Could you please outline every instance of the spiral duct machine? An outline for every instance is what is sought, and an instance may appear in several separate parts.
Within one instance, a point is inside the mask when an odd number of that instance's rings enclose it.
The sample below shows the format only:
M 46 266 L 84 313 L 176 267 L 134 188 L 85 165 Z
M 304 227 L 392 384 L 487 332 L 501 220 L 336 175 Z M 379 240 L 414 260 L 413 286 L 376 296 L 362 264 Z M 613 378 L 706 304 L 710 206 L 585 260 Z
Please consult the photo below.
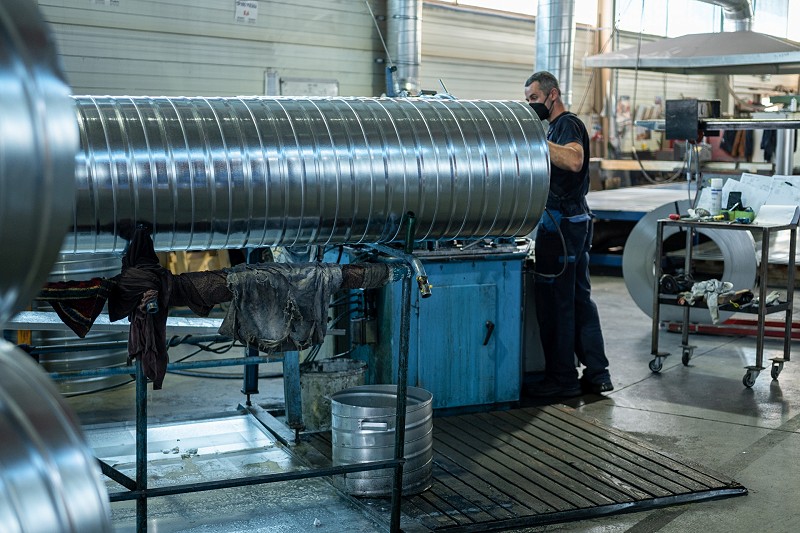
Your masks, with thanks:
M 31 2 L 12 0 L 0 6 L 0 70 L 4 78 L 0 108 L 0 245 L 26 261 L 5 261 L 0 269 L 0 319 L 4 324 L 37 293 L 58 253 L 122 253 L 134 226 L 147 224 L 158 251 L 233 249 L 338 243 L 410 263 L 423 297 L 428 288 L 424 264 L 414 255 L 416 246 L 428 250 L 435 287 L 441 274 L 452 288 L 438 312 L 509 299 L 509 309 L 479 318 L 478 345 L 498 344 L 492 357 L 506 361 L 491 376 L 477 375 L 482 387 L 492 386 L 486 379 L 510 382 L 507 372 L 521 372 L 519 316 L 523 254 L 511 238 L 531 233 L 542 214 L 549 184 L 549 164 L 544 128 L 529 107 L 522 102 L 449 100 L 432 98 L 177 98 L 69 96 L 46 25 Z M 108 496 L 76 422 L 43 372 L 23 352 L 4 341 L 0 354 L 5 369 L 0 380 L 0 423 L 13 444 L 0 452 L 0 521 L 19 531 L 110 531 Z M 137 500 L 137 529 L 145 531 L 146 497 L 265 482 L 269 480 L 231 480 L 226 484 L 146 489 L 146 380 L 137 364 L 137 436 L 145 439 L 143 454 L 137 438 L 137 473 L 134 481 L 103 465 L 103 472 L 131 490 L 111 500 Z M 404 412 L 411 306 L 411 280 L 407 277 L 387 308 L 389 360 L 378 360 L 398 386 L 398 420 Z M 390 467 L 402 476 L 402 430 L 398 430 L 399 454 L 395 460 L 298 474 L 297 478 Z M 520 389 L 453 399 L 451 405 L 514 400 Z M 414 352 L 438 326 L 417 322 Z M 399 488 L 392 493 L 392 530 L 399 529 Z M 451 353 L 418 355 L 449 366 Z M 40 493 L 50 495 L 48 521 L 44 521 Z M 47 402 L 25 400 L 32 390 L 45 395 Z M 388 244 L 405 241 L 402 251 Z M 463 385 L 456 382 L 447 384 L 453 391 Z

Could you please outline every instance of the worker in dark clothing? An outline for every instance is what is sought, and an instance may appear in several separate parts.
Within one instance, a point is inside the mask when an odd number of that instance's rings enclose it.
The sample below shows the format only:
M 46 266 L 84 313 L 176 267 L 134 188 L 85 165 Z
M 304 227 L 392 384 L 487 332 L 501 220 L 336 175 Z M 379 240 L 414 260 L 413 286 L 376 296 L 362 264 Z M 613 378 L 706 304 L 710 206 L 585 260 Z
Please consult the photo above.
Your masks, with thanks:
M 535 300 L 545 361 L 545 380 L 530 387 L 529 393 L 534 396 L 551 397 L 572 397 L 587 392 L 597 393 L 613 391 L 597 308 L 592 300 L 588 265 L 592 234 L 592 216 L 585 198 L 589 188 L 589 136 L 584 124 L 577 116 L 565 109 L 557 79 L 551 73 L 542 71 L 532 75 L 525 83 L 525 97 L 540 119 L 548 122 L 547 140 L 551 164 L 550 188 L 546 204 L 546 211 L 538 227 L 535 242 L 536 277 Z M 585 368 L 579 381 L 575 362 L 575 356 Z

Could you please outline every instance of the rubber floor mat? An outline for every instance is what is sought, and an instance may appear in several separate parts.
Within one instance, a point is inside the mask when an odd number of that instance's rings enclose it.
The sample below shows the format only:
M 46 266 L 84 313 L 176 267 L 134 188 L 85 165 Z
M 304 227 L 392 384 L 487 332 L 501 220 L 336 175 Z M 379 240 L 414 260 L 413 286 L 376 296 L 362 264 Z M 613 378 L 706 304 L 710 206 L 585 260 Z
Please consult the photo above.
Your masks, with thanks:
M 581 520 L 601 516 L 746 494 L 747 490 L 735 481 L 584 416 L 565 406 L 547 406 L 439 418 L 434 419 L 434 463 L 432 488 L 422 493 L 403 497 L 401 528 L 407 532 L 439 531 L 456 532 L 483 532 Z M 388 499 L 358 498 L 370 512 L 388 521 L 390 508 Z M 313 435 L 311 445 L 330 459 L 330 432 Z

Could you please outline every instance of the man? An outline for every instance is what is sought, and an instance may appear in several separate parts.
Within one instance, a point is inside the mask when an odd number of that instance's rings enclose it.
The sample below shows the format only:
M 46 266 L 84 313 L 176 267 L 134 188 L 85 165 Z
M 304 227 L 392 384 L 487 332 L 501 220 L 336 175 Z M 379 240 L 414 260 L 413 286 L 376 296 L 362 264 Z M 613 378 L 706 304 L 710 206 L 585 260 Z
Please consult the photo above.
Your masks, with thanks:
M 545 360 L 545 380 L 531 387 L 529 394 L 542 397 L 573 397 L 585 392 L 599 393 L 614 390 L 611 382 L 597 308 L 592 300 L 588 265 L 592 234 L 592 217 L 585 198 L 589 188 L 589 135 L 579 117 L 565 109 L 557 80 L 551 73 L 542 71 L 533 74 L 525 83 L 525 98 L 540 118 L 549 122 L 547 138 L 551 164 L 550 188 L 544 214 L 538 227 L 535 243 L 536 279 L 536 308 Z M 580 382 L 575 364 L 575 355 L 584 368 Z

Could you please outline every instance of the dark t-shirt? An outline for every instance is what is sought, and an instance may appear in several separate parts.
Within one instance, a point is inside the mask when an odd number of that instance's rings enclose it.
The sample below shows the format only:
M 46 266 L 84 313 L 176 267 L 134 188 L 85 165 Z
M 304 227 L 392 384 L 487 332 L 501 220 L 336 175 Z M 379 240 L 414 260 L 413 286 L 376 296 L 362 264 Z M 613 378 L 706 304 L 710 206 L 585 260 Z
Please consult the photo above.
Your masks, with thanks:
M 579 172 L 573 172 L 551 165 L 551 172 L 550 189 L 547 202 L 547 208 L 561 211 L 566 216 L 588 212 L 585 196 L 589 189 L 589 140 L 588 133 L 583 123 L 574 113 L 564 112 L 549 124 L 547 140 L 559 145 L 565 145 L 575 141 L 583 146 L 583 164 Z

